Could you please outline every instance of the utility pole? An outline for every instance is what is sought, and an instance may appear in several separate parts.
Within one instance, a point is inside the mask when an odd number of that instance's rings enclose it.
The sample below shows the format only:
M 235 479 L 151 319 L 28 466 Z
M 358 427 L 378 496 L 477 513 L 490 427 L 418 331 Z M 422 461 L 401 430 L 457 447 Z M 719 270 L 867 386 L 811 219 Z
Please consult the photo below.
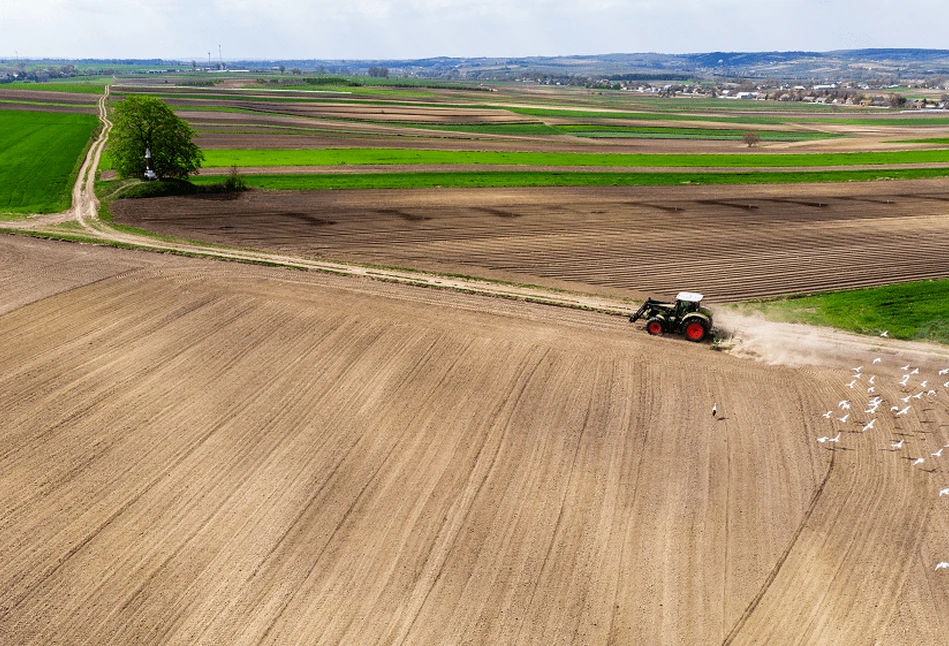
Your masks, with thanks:
M 220 67 L 223 71 L 224 68 L 223 59 L 221 51 L 221 46 L 219 43 L 219 55 Z

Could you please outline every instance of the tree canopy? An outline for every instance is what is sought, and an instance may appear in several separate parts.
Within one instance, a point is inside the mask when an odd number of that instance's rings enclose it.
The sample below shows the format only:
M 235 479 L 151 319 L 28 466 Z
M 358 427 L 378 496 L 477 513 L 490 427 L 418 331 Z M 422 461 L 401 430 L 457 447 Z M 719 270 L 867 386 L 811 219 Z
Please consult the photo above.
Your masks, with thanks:
M 159 178 L 172 178 L 185 179 L 200 168 L 203 155 L 199 147 L 191 141 L 195 133 L 186 122 L 175 115 L 169 106 L 157 98 L 144 95 L 130 95 L 114 106 L 113 127 L 108 148 L 119 177 L 143 177 L 146 168 L 145 153 L 150 150 L 152 169 Z

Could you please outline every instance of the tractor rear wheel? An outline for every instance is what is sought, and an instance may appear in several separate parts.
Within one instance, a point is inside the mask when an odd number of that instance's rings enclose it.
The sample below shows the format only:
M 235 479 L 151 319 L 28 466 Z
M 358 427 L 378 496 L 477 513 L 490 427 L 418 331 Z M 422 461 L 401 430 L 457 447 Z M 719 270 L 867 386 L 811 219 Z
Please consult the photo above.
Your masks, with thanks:
M 652 335 L 659 335 L 663 330 L 663 326 L 661 320 L 654 318 L 647 321 L 646 328 L 647 332 Z
M 695 342 L 699 342 L 705 339 L 707 333 L 707 329 L 703 321 L 697 320 L 687 321 L 684 329 L 685 335 L 688 340 Z

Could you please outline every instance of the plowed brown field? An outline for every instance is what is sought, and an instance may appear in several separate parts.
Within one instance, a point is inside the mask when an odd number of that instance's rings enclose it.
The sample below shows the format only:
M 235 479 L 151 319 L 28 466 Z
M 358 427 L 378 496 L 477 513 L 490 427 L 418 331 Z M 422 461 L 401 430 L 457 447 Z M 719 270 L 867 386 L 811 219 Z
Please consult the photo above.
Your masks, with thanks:
M 945 459 L 928 455 L 949 441 L 949 394 L 936 375 L 949 359 L 924 347 L 816 333 L 839 353 L 805 369 L 768 365 L 675 340 L 649 338 L 619 318 L 459 294 L 281 270 L 0 237 L 4 285 L 34 286 L 0 293 L 0 638 L 3 644 L 448 644 L 941 644 L 949 626 L 949 575 L 934 566 L 949 556 L 949 511 L 936 492 L 949 484 Z M 874 428 L 861 433 L 871 374 L 885 400 Z M 889 406 L 922 388 L 922 379 L 939 390 L 910 400 L 911 410 L 898 417 Z M 920 369 L 903 388 L 896 385 L 906 361 Z M 840 421 L 842 399 L 853 402 L 850 420 Z
M 945 179 L 862 183 L 780 186 L 554 188 L 291 192 L 252 191 L 230 201 L 203 197 L 121 201 L 111 206 L 117 221 L 155 231 L 205 241 L 389 266 L 395 265 L 621 295 L 671 295 L 683 288 L 698 290 L 717 301 L 865 286 L 949 276 L 949 183 Z

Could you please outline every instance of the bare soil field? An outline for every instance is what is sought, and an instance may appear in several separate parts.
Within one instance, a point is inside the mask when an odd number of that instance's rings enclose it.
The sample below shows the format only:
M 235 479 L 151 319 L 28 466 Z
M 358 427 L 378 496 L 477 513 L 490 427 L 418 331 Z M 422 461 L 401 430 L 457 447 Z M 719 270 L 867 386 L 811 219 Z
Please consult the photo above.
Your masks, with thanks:
M 31 111 L 79 113 L 91 113 L 95 112 L 98 95 L 92 94 L 77 94 L 61 92 L 4 89 L 0 87 L 0 109 L 11 109 Z M 70 104 L 68 105 L 35 105 L 38 103 Z
M 687 286 L 720 301 L 872 285 L 949 276 L 949 220 L 946 216 L 949 184 L 945 179 L 862 183 L 775 186 L 464 189 L 296 192 L 252 191 L 233 199 L 199 197 L 120 201 L 111 206 L 117 222 L 190 239 L 387 266 L 401 266 L 636 297 L 647 294 L 668 296 Z
M 0 642 L 12 644 L 87 643 L 112 644 L 448 644 L 939 644 L 948 629 L 949 579 L 934 566 L 948 555 L 949 512 L 936 492 L 949 481 L 940 459 L 928 455 L 949 441 L 949 390 L 925 396 L 903 417 L 881 410 L 875 428 L 861 433 L 871 374 L 889 404 L 949 364 L 946 355 L 903 344 L 824 343 L 847 351 L 803 368 L 769 365 L 669 339 L 653 339 L 616 317 L 315 274 L 85 247 L 81 270 L 62 255 L 64 245 L 3 237 L 0 252 L 6 282 L 29 284 L 11 305 L 0 291 L 0 433 Z M 45 266 L 73 272 L 71 286 L 32 270 Z M 895 384 L 907 359 L 920 369 L 907 388 Z M 863 366 L 860 391 L 846 387 L 858 358 Z M 852 420 L 839 421 L 841 399 L 853 401 Z M 757 350 L 773 358 L 781 337 Z

